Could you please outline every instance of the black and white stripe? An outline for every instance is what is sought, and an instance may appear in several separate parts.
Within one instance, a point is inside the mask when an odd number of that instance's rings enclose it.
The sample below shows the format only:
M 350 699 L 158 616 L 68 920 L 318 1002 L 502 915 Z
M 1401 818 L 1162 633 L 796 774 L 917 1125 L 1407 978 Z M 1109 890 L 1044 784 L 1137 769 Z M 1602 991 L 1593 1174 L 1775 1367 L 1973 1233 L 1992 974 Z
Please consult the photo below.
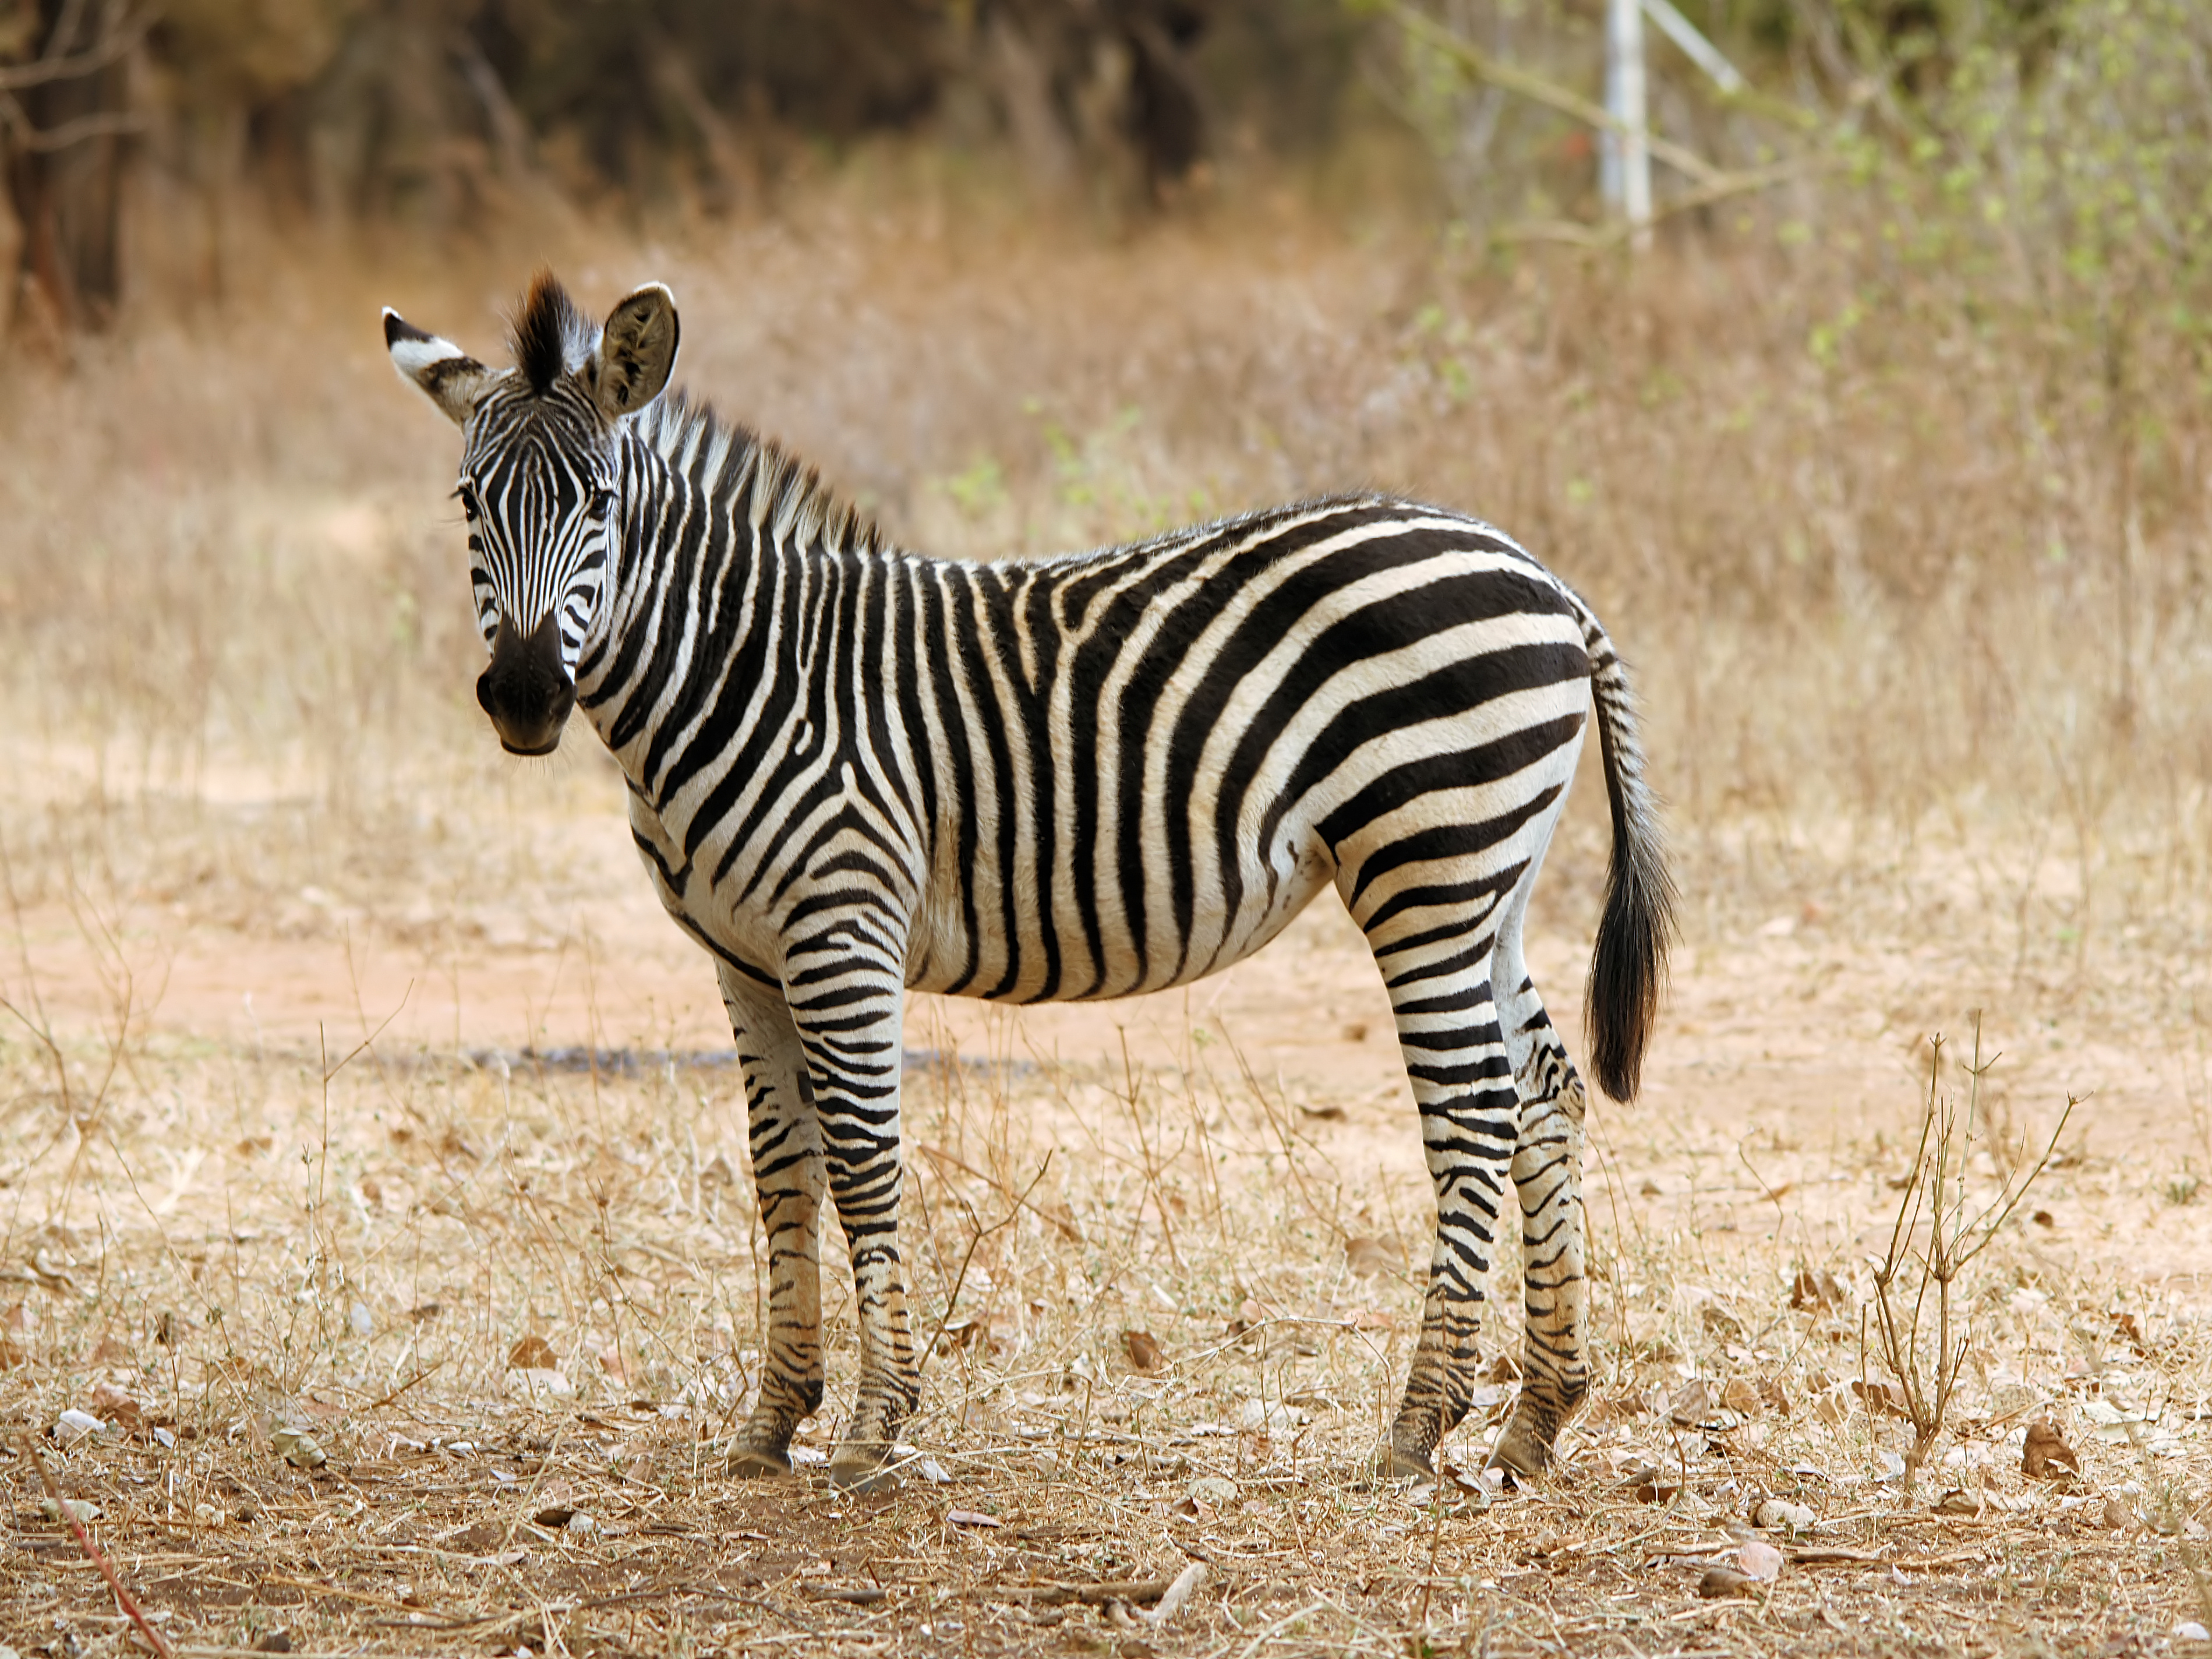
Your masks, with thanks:
M 1438 1203 L 1427 1311 L 1385 1466 L 1419 1473 L 1468 1402 L 1481 1292 L 1510 1182 L 1522 1212 L 1528 1310 L 1523 1397 L 1497 1455 L 1534 1471 L 1589 1386 L 1579 1171 L 1583 1087 L 1524 966 L 1521 934 L 1527 902 L 1595 707 L 1616 840 L 1589 999 L 1599 1079 L 1616 1097 L 1632 1095 L 1663 967 L 1669 896 L 1624 670 L 1590 608 L 1509 537 L 1468 516 L 1376 494 L 1308 501 L 1089 555 L 986 564 L 933 560 L 896 550 L 773 445 L 669 396 L 630 347 L 665 305 L 667 357 L 676 326 L 665 289 L 641 290 L 598 337 L 544 278 L 525 306 L 516 373 L 475 370 L 464 409 L 476 579 L 487 635 L 533 636 L 557 615 L 561 670 L 629 779 L 635 842 L 669 913 L 714 956 L 746 1067 L 752 1150 L 771 1253 L 769 1375 L 732 1455 L 738 1468 L 785 1468 L 790 1432 L 822 1397 L 817 1221 L 825 1189 L 848 1232 L 860 1303 L 862 1377 L 833 1472 L 870 1480 L 918 1393 L 897 1244 L 901 1012 L 907 988 L 1022 1002 L 1120 996 L 1183 984 L 1250 955 L 1330 884 L 1368 937 L 1390 996 Z M 458 349 L 405 331 L 442 404 Z

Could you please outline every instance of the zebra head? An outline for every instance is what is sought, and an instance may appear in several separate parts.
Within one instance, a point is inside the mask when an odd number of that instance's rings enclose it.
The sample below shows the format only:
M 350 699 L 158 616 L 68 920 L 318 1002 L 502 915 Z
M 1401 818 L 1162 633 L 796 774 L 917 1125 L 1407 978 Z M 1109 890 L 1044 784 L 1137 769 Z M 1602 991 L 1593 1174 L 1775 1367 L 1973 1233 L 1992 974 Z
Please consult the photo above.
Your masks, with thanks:
M 477 698 L 509 753 L 541 756 L 555 750 L 574 700 L 578 655 L 602 603 L 622 515 L 616 434 L 621 421 L 647 405 L 666 386 L 678 343 L 678 319 L 670 290 L 656 283 L 640 289 L 617 304 L 603 328 L 594 326 L 549 272 L 534 279 L 514 328 L 514 368 L 490 369 L 451 343 L 414 328 L 389 307 L 384 313 L 385 340 L 396 368 L 462 428 L 465 441 L 457 494 L 468 520 L 472 585 L 490 663 L 477 682 Z

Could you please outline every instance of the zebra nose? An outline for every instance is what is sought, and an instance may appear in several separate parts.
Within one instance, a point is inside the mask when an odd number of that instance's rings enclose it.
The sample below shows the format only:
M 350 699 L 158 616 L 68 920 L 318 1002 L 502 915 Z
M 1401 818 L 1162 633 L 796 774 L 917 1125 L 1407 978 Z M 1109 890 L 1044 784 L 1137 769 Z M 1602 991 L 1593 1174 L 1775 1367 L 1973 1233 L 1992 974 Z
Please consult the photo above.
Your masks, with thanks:
M 563 726 L 574 702 L 574 688 L 566 672 L 556 623 L 550 614 L 526 636 L 503 616 L 494 639 L 491 662 L 477 681 L 477 698 L 508 753 L 527 756 L 548 755 L 557 747 Z

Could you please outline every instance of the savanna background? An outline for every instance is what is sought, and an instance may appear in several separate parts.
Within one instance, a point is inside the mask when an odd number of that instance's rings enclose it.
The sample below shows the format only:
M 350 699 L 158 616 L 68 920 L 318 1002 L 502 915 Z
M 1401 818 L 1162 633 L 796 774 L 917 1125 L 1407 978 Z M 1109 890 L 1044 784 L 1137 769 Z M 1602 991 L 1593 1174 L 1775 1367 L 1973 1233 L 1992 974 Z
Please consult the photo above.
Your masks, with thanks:
M 1596 187 L 1604 8 L 1595 0 L 9 0 L 0 49 L 0 1652 L 971 1653 L 2124 1653 L 2203 1650 L 2212 1397 L 2212 15 L 2185 0 L 1681 0 L 1747 82 L 1726 94 L 1648 27 L 1653 130 L 1673 144 L 1648 238 L 1612 221 Z M 545 763 L 504 758 L 480 714 L 451 430 L 385 363 L 380 305 L 497 358 L 506 307 L 543 262 L 595 307 L 659 278 L 684 307 L 683 382 L 804 452 L 904 544 L 963 557 L 1079 547 L 1347 484 L 1390 485 L 1492 518 L 1590 596 L 1637 671 L 1684 902 L 1670 998 L 1639 1101 L 1594 1106 L 1589 1184 L 1599 1385 L 1553 1480 L 1519 1488 L 1480 1473 L 1515 1382 L 1516 1262 L 1498 1264 L 1493 1366 L 1435 1488 L 1366 1479 L 1416 1326 L 1431 1203 L 1381 990 L 1332 899 L 1256 962 L 1170 999 L 1020 1013 L 919 998 L 908 1018 L 907 1251 L 931 1373 L 896 1497 L 725 1480 L 717 1449 L 757 1376 L 762 1290 L 738 1084 L 708 965 L 659 914 L 628 845 L 620 779 L 581 731 Z M 1531 957 L 1557 1017 L 1575 1023 L 1607 840 L 1593 770 L 1539 890 Z M 825 1447 L 852 1382 L 853 1327 L 833 1290 Z M 67 1523 L 69 1504 L 146 1620 L 137 1626 Z

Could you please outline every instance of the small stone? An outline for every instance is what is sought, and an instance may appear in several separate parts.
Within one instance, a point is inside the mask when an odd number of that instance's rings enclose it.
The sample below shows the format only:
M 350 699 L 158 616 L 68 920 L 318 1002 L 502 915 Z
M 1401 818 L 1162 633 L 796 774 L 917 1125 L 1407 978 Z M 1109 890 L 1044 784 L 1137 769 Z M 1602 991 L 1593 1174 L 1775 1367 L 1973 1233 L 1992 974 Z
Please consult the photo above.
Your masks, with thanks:
M 1755 1540 L 1743 1545 L 1738 1553 L 1738 1565 L 1746 1577 L 1754 1581 L 1770 1582 L 1779 1577 L 1785 1559 L 1781 1551 L 1772 1545 L 1763 1540 Z
M 1239 1489 L 1234 1481 L 1220 1476 L 1203 1476 L 1194 1480 L 1188 1489 L 1188 1495 L 1194 1503 L 1206 1505 L 1218 1510 L 1237 1502 L 1240 1494 Z
M 1808 1530 L 1816 1524 L 1816 1512 L 1809 1506 L 1776 1498 L 1770 1498 L 1761 1501 L 1754 1509 L 1752 1517 L 1754 1525 L 1763 1529 L 1795 1533 Z
M 1754 1581 L 1744 1573 L 1726 1566 L 1714 1565 L 1706 1570 L 1698 1583 L 1698 1593 L 1701 1598 L 1714 1599 L 1753 1595 Z

